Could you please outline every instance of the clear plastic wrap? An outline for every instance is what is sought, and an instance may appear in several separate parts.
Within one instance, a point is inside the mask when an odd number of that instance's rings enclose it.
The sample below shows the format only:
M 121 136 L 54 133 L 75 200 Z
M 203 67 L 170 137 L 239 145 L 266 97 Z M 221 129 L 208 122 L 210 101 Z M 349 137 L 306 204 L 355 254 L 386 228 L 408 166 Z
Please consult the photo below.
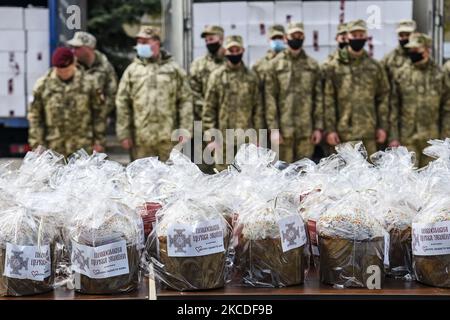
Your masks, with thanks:
M 38 294 L 48 292 L 53 290 L 56 262 L 55 248 L 56 244 L 57 230 L 51 218 L 40 212 L 34 212 L 29 209 L 20 206 L 16 206 L 0 211 L 0 296 L 21 296 Z
M 412 237 L 413 267 L 417 280 L 428 285 L 439 287 L 450 288 L 450 172 L 450 138 L 443 140 L 433 140 L 429 141 L 430 146 L 424 150 L 424 154 L 437 159 L 432 162 L 420 172 L 420 190 L 421 198 L 424 204 L 419 213 L 414 217 L 412 228 Z
M 377 269 L 380 276 L 380 284 L 383 285 L 384 279 L 385 244 L 386 233 L 380 222 L 370 211 L 372 196 L 356 192 L 347 195 L 327 209 L 326 213 L 322 214 L 317 223 L 320 257 L 320 281 L 339 287 L 367 287 L 367 282 L 372 275 L 370 271 Z
M 231 221 L 225 218 L 223 214 L 219 212 L 213 202 L 207 202 L 197 199 L 182 198 L 167 205 L 158 212 L 157 226 L 148 239 L 146 250 L 149 262 L 152 266 L 156 277 L 161 283 L 175 290 L 181 291 L 192 290 L 203 290 L 223 287 L 228 282 L 229 274 L 229 269 L 232 263 L 230 259 Z
M 309 268 L 309 246 L 304 222 L 297 210 L 297 206 L 292 201 L 297 197 L 287 194 L 281 194 L 273 200 L 268 201 L 263 198 L 255 196 L 242 206 L 241 210 L 236 222 L 234 231 L 235 267 L 233 278 L 234 283 L 255 287 L 282 287 L 302 284 Z
M 418 181 L 418 176 L 414 168 L 415 158 L 415 154 L 402 147 L 380 151 L 372 155 L 371 160 L 377 167 L 380 173 L 380 179 L 377 189 L 379 204 L 376 214 L 380 219 L 384 227 L 389 234 L 389 254 L 388 258 L 389 266 L 386 267 L 386 275 L 407 280 L 414 280 L 414 275 L 412 269 L 412 252 L 411 247 L 412 235 L 411 233 L 412 221 L 417 212 L 421 204 L 417 201 L 416 188 Z
M 142 221 L 139 215 L 128 207 L 112 199 L 102 199 L 101 203 L 95 203 L 87 207 L 70 221 L 68 233 L 70 244 L 70 254 L 75 288 L 77 292 L 89 294 L 115 294 L 129 292 L 138 288 L 140 277 L 139 273 L 140 265 L 140 257 L 142 245 Z
M 450 201 L 448 197 L 443 199 L 437 199 L 422 210 L 414 219 L 412 227 L 412 235 L 413 267 L 415 274 L 417 280 L 431 286 L 450 288 Z

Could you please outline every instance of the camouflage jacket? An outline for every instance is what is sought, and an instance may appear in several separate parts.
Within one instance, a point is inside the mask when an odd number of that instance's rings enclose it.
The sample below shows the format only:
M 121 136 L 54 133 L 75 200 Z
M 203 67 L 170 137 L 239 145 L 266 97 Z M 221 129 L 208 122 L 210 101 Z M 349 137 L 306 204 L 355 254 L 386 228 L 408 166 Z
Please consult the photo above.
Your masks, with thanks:
M 444 137 L 449 137 L 450 139 L 450 110 L 449 105 L 445 104 L 442 116 L 441 123 L 442 124 L 441 131 L 442 131 L 441 135 Z M 448 61 L 444 64 L 443 69 L 447 83 L 450 82 L 450 61 Z
M 107 107 L 107 113 L 110 114 L 115 108 L 115 96 L 117 89 L 117 76 L 113 67 L 105 55 L 100 52 L 96 50 L 95 53 L 96 56 L 93 64 L 91 67 L 87 67 L 80 63 L 79 66 L 83 68 L 88 75 L 93 78 L 94 84 L 99 92 L 99 94 L 105 102 L 105 106 Z
M 65 82 L 59 79 L 54 70 L 50 69 L 47 73 L 36 82 L 33 92 L 33 100 L 30 104 L 28 112 L 29 128 L 29 144 L 34 148 L 40 145 L 47 147 L 67 156 L 81 148 L 91 151 L 95 142 L 105 146 L 106 117 L 106 109 L 100 96 L 93 86 L 92 81 L 82 70 L 78 69 L 71 81 Z
M 277 55 L 272 49 L 268 50 L 264 57 L 263 57 L 256 61 L 254 65 L 253 64 L 252 69 L 258 77 L 259 81 L 265 82 L 264 81 L 265 75 L 270 69 L 270 61 L 274 59 Z
M 117 116 L 116 127 L 117 135 L 120 141 L 131 137 L 137 145 L 152 145 L 161 141 L 170 141 L 173 130 L 180 129 L 185 129 L 192 132 L 193 114 L 192 95 L 186 73 L 173 59 L 167 52 L 161 51 L 160 59 L 143 59 L 137 58 L 126 69 L 120 81 L 116 99 Z
M 332 61 L 325 67 L 324 72 L 325 81 L 324 86 L 324 108 L 326 129 L 329 131 L 337 131 L 344 140 L 351 139 L 373 139 L 377 128 L 388 130 L 389 96 L 390 88 L 386 73 L 381 64 L 368 56 L 366 52 L 360 57 L 352 57 L 347 48 L 339 51 L 338 57 Z
M 232 69 L 228 65 L 224 65 L 210 74 L 208 89 L 206 93 L 205 104 L 203 111 L 203 125 L 205 130 L 213 128 L 221 130 L 230 129 L 251 129 L 249 128 L 259 129 L 261 125 L 260 120 L 260 97 L 258 85 L 258 80 L 255 74 L 243 65 L 237 69 Z
M 280 129 L 282 136 L 290 138 L 296 136 L 300 138 L 309 137 L 314 129 L 323 129 L 323 98 L 322 91 L 321 72 L 319 64 L 302 50 L 298 56 L 294 57 L 289 50 L 285 50 L 270 62 L 270 70 L 268 74 L 265 87 L 266 109 L 266 118 L 269 129 Z
M 385 55 L 381 61 L 382 64 L 385 68 L 389 81 L 391 81 L 395 77 L 397 72 L 406 64 L 410 64 L 410 60 L 405 51 L 401 46 L 399 46 L 396 48 L 386 55 Z
M 426 140 L 440 137 L 440 123 L 444 124 L 441 118 L 441 115 L 450 113 L 450 81 L 436 64 L 436 63 L 430 60 L 426 64 L 420 65 L 406 65 L 400 69 L 393 82 L 391 106 L 392 104 L 390 140 L 397 139 L 401 141 L 417 138 L 416 139 Z M 442 137 L 444 136 L 445 125 L 443 126 Z
M 265 86 L 267 74 L 270 70 L 270 62 L 278 55 L 272 50 L 268 50 L 265 56 L 260 59 L 253 65 L 252 69 L 258 78 L 259 82 L 259 86 L 261 95 L 261 106 L 262 110 L 261 110 L 260 114 L 262 118 L 260 121 L 263 127 L 263 128 L 267 128 L 267 122 L 265 118 L 266 114 L 266 109 Z
M 194 99 L 194 120 L 201 120 L 203 105 L 204 107 L 204 100 L 206 93 L 208 82 L 209 77 L 212 71 L 217 69 L 225 64 L 225 58 L 217 55 L 214 56 L 209 53 L 193 61 L 190 68 L 189 80 L 191 88 L 193 93 Z

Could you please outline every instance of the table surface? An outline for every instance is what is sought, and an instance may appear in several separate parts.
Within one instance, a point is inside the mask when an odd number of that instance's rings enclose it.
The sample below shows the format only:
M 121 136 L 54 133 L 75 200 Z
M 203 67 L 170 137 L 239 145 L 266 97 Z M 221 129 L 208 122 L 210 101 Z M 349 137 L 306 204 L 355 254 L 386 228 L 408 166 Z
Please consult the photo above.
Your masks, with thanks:
M 157 298 L 162 300 L 173 299 L 180 300 L 199 299 L 208 299 L 217 300 L 254 298 L 261 299 L 380 299 L 413 299 L 417 298 L 422 299 L 450 299 L 450 288 L 439 288 L 427 286 L 414 281 L 408 281 L 386 278 L 383 288 L 380 290 L 372 290 L 361 288 L 350 288 L 340 289 L 320 283 L 316 272 L 311 271 L 303 285 L 280 288 L 262 288 L 234 287 L 230 286 L 220 289 L 200 291 L 184 292 L 179 292 L 172 290 L 157 290 Z M 144 277 L 139 289 L 130 293 L 115 295 L 95 295 L 79 294 L 64 287 L 60 287 L 49 293 L 34 296 L 20 297 L 0 297 L 0 300 L 25 299 L 26 300 L 147 300 L 149 295 L 148 284 L 148 278 Z

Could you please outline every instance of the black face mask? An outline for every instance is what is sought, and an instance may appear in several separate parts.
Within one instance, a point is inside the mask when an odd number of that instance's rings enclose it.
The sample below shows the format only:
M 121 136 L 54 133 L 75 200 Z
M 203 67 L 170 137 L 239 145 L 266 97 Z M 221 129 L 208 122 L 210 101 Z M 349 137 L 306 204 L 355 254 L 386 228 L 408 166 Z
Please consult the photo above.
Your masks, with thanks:
M 420 61 L 424 59 L 423 54 L 418 52 L 409 52 L 408 54 L 413 64 L 414 63 L 415 63 Z
M 399 40 L 399 43 L 402 48 L 406 50 L 408 49 L 404 47 L 406 46 L 405 45 L 409 43 L 409 39 L 402 39 L 404 40 Z
M 303 44 L 303 39 L 288 39 L 288 43 L 289 47 L 293 49 L 293 50 L 297 50 L 301 48 Z
M 241 53 L 242 54 L 234 55 L 226 55 L 226 58 L 234 65 L 235 65 L 239 64 L 242 60 L 243 54 Z
M 215 43 L 210 43 L 206 45 L 209 52 L 214 55 L 214 53 L 215 55 L 220 48 L 221 46 L 222 45 L 218 42 L 213 42 Z
M 357 52 L 363 49 L 367 40 L 365 39 L 350 39 L 349 42 L 349 44 L 353 51 Z
M 347 42 L 339 42 L 339 48 L 342 49 L 348 46 L 350 44 Z

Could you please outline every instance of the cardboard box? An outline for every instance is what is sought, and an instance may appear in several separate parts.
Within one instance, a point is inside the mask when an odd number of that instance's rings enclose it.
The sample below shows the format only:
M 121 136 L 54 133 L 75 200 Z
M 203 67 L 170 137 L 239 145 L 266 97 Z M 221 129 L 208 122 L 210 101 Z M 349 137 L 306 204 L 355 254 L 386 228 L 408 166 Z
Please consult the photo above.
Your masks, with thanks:
M 23 30 L 0 30 L 0 51 L 8 51 L 6 52 L 15 51 L 23 52 L 26 50 L 25 31 Z
M 49 51 L 50 49 L 50 35 L 48 30 L 44 31 L 38 30 L 33 30 L 31 31 L 27 31 L 26 33 L 27 45 L 27 51 Z
M 0 30 L 2 29 L 15 30 L 20 30 L 24 29 L 24 12 L 23 8 L 19 7 L 0 7 Z
M 18 75 L 14 75 L 9 73 L 0 73 L 0 96 L 8 96 L 21 95 L 25 95 L 25 77 L 23 73 Z
M 310 24 L 329 24 L 330 16 L 330 9 L 329 2 L 325 1 L 311 1 L 307 2 L 303 2 L 303 21 L 305 25 Z
M 48 31 L 49 29 L 49 10 L 46 8 L 25 8 L 24 12 L 25 20 L 25 29 L 30 30 L 44 30 Z
M 248 13 L 247 21 L 249 24 L 253 24 L 257 25 L 263 23 L 267 25 L 273 24 L 275 16 L 274 11 L 275 11 L 274 6 L 274 2 L 270 1 L 261 2 L 248 2 L 247 15 Z
M 302 21 L 303 18 L 302 13 L 302 1 L 276 1 L 275 4 L 275 23 L 279 23 L 287 26 L 288 23 L 292 21 L 293 22 Z
M 217 3 L 193 3 L 193 19 L 196 25 L 201 25 L 203 29 L 204 25 L 215 25 L 220 24 L 220 3 L 216 2 Z
M 248 48 L 249 54 L 249 60 L 251 68 L 259 59 L 260 59 L 265 56 L 265 55 L 269 48 L 268 46 L 251 46 Z
M 235 2 L 220 2 L 220 21 L 223 26 L 228 26 L 232 25 L 243 24 L 247 22 L 248 13 L 247 8 L 248 10 L 247 2 L 243 1 L 239 1 Z
M 21 95 L 10 95 L 6 96 L 0 95 L 0 117 L 22 117 L 26 116 L 26 99 L 25 94 Z
M 40 79 L 46 73 L 27 73 L 26 78 L 26 94 L 28 97 L 32 97 L 34 87 L 38 79 Z
M 412 19 L 413 11 L 413 2 L 410 0 L 405 0 L 393 1 L 389 0 L 384 2 L 384 6 L 385 10 L 382 13 L 382 18 L 383 22 L 388 23 L 397 23 L 401 20 L 406 19 Z
M 383 41 L 384 44 L 388 46 L 394 46 L 394 47 L 398 45 L 398 36 L 396 31 L 397 27 L 397 24 L 389 23 L 384 23 L 382 27 Z
M 13 51 L 9 52 L 0 52 L 0 73 L 6 73 L 14 75 L 16 74 L 25 73 L 25 53 L 23 52 L 16 52 Z
M 312 46 L 316 44 L 319 45 L 330 45 L 334 43 L 335 42 L 330 42 L 330 29 L 329 24 L 306 24 L 304 25 L 305 33 L 305 38 L 304 45 L 307 46 Z
M 318 46 L 317 48 L 310 46 L 305 46 L 305 52 L 311 57 L 321 64 L 321 62 L 322 64 L 331 52 L 331 50 L 333 50 L 336 48 L 326 45 L 322 46 Z
M 226 36 L 233 35 L 238 35 L 242 36 L 244 43 L 244 47 L 247 47 L 249 43 L 248 38 L 248 25 L 246 24 L 223 24 L 222 27 L 224 28 L 225 34 Z
M 27 72 L 30 73 L 35 73 L 42 74 L 46 72 L 50 67 L 50 60 L 49 51 L 36 51 L 35 50 L 27 52 Z
M 248 45 L 253 46 L 262 46 L 266 45 L 266 47 L 269 43 L 268 34 L 270 25 L 262 23 L 260 24 L 250 24 L 248 27 L 248 37 L 249 41 Z

